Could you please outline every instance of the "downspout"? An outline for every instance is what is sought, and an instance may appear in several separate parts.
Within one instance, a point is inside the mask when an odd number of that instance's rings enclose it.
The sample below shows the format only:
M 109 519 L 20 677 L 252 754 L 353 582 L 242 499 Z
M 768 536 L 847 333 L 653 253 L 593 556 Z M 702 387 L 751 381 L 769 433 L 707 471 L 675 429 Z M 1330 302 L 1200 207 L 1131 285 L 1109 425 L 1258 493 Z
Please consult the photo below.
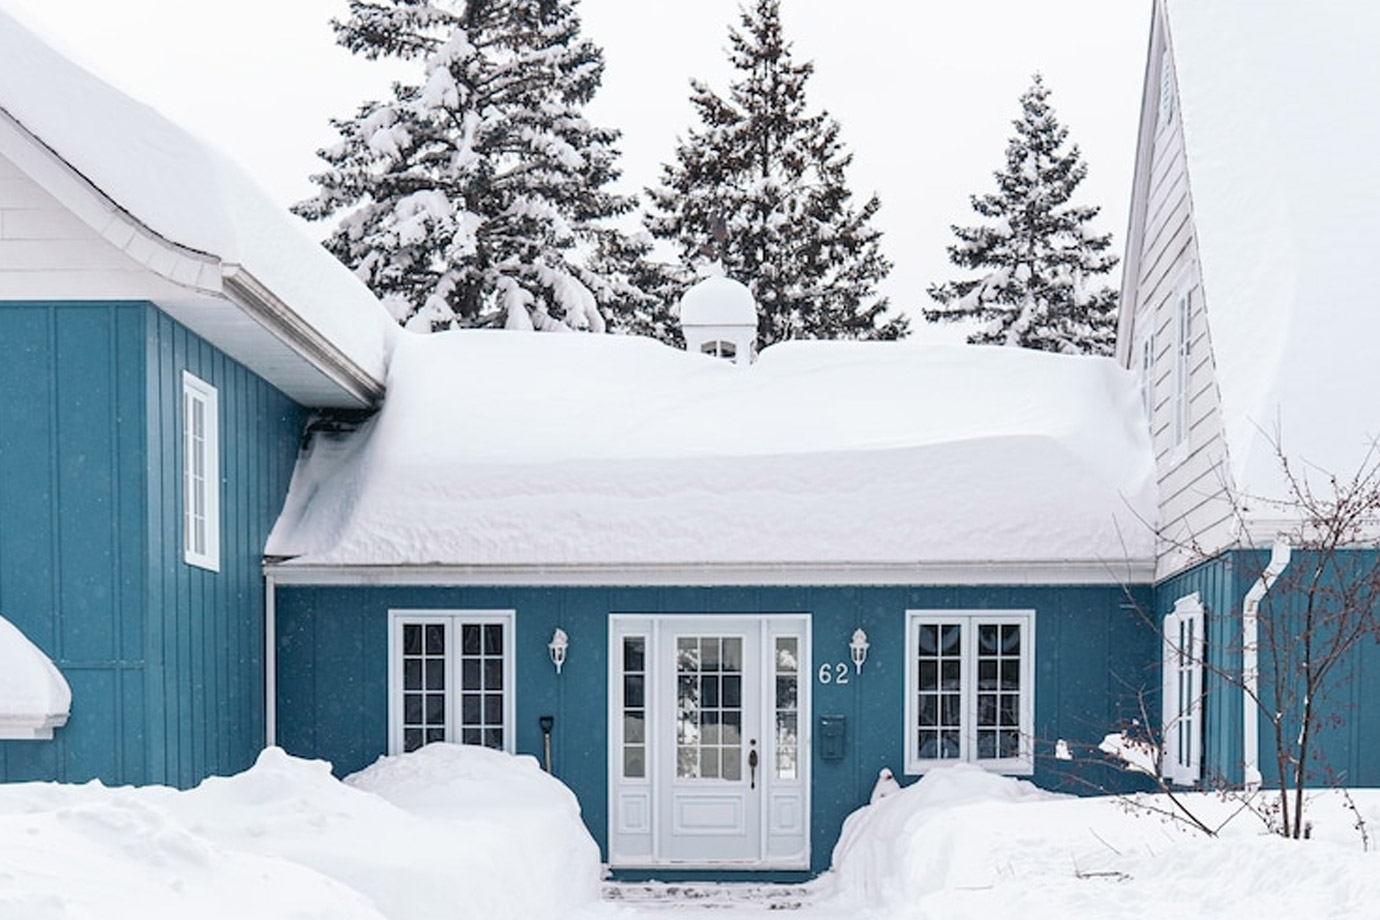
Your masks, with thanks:
M 272 572 L 265 572 L 265 639 L 264 658 L 265 674 L 264 683 L 265 747 L 272 747 L 277 745 L 276 732 L 276 594 L 274 578 Z
M 1259 724 L 1258 613 L 1259 603 L 1289 563 L 1291 555 L 1291 546 L 1281 536 L 1273 544 L 1269 563 L 1245 595 L 1242 612 L 1243 620 L 1242 668 L 1243 692 L 1243 777 L 1246 790 L 1252 792 L 1258 790 L 1262 782 L 1259 766 Z

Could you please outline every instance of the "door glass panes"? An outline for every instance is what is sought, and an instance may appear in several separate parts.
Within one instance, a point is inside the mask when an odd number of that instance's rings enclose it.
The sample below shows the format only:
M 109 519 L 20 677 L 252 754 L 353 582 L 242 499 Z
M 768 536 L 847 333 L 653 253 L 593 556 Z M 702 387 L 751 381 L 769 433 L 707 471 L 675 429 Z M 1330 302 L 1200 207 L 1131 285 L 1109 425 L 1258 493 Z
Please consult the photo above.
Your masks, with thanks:
M 623 638 L 623 774 L 625 778 L 646 778 L 646 638 L 641 636 Z
M 779 779 L 797 779 L 799 770 L 799 640 L 795 637 L 778 637 L 775 641 L 774 667 L 775 677 L 775 773 Z
M 503 623 L 465 623 L 460 626 L 461 648 L 459 659 L 461 691 L 459 729 L 461 743 L 479 745 L 499 749 L 504 748 L 504 702 Z
M 961 755 L 962 670 L 961 647 L 962 626 L 957 623 L 923 623 L 918 625 L 917 684 L 917 756 L 922 759 L 958 759 Z
M 412 751 L 432 742 L 444 741 L 446 737 L 446 625 L 441 623 L 411 623 L 402 626 L 403 714 L 403 751 Z
M 718 779 L 737 781 L 742 780 L 742 669 L 743 641 L 741 637 L 682 636 L 677 638 L 676 655 L 677 679 L 676 722 L 677 778 Z
M 976 719 L 977 758 L 982 759 L 1013 758 L 1019 756 L 1021 663 L 1021 627 L 1017 624 L 978 623 L 976 627 L 977 642 L 976 657 L 977 674 Z

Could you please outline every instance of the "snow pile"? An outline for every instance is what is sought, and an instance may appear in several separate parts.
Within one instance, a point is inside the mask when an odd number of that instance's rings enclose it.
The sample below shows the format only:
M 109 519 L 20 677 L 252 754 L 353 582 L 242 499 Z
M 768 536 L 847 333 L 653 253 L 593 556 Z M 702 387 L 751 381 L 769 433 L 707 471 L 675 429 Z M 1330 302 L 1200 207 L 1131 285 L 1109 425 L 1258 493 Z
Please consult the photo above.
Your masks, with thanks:
M 1380 893 L 1380 854 L 1365 851 L 1352 813 L 1339 795 L 1326 795 L 1314 804 L 1315 840 L 1295 843 L 1264 834 L 1262 826 L 1234 802 L 1203 794 L 1184 794 L 1194 809 L 1213 824 L 1230 822 L 1216 840 L 1120 799 L 1055 796 L 1022 781 L 994 776 L 962 765 L 930 772 L 918 782 L 849 816 L 834 855 L 834 870 L 821 885 L 834 891 L 829 906 L 845 916 L 869 908 L 875 916 L 936 917 L 958 920 L 1013 916 L 1031 920 L 1167 915 L 1218 920 L 1306 917 L 1355 918 L 1373 916 Z M 1373 835 L 1380 812 L 1380 792 L 1353 792 Z M 1139 800 L 1153 807 L 1165 807 L 1162 796 Z
M 275 749 L 266 750 L 254 767 L 235 777 L 210 779 L 194 790 L 38 784 L 0 785 L 0 916 L 41 920 L 82 915 L 120 920 L 153 917 L 367 920 L 452 920 L 457 916 L 509 917 L 568 916 L 595 901 L 599 869 L 597 849 L 582 826 L 570 792 L 538 770 L 534 761 L 475 748 L 435 745 L 418 754 L 384 760 L 344 784 L 331 777 L 327 763 L 294 759 Z
M 149 107 L 118 91 L 45 45 L 4 11 L 0 11 L 0 107 L 136 220 L 174 244 L 217 257 L 225 266 L 241 265 L 365 371 L 382 380 L 395 325 L 370 291 L 314 239 L 304 223 L 276 204 L 238 166 Z
M 50 738 L 52 729 L 65 724 L 70 710 L 71 692 L 66 680 L 48 657 L 8 620 L 0 615 L 0 738 Z
M 1372 4 L 1301 4 L 1287 0 L 1224 0 L 1212 3 L 1173 0 L 1168 6 L 1209 331 L 1218 378 L 1233 482 L 1244 496 L 1283 497 L 1284 485 L 1269 441 L 1278 430 L 1298 472 L 1312 467 L 1347 479 L 1358 469 L 1380 427 L 1373 395 L 1380 387 L 1380 364 L 1374 357 L 1380 317 L 1374 306 L 1373 254 L 1380 241 L 1380 184 L 1373 157 L 1380 144 L 1380 121 L 1371 116 L 1380 106 L 1380 8 Z M 1255 508 L 1261 518 L 1278 517 L 1270 508 Z
M 295 473 L 287 504 L 269 542 L 268 554 L 316 564 L 506 566 L 800 565 L 822 572 L 833 566 L 1011 563 L 1115 563 L 1152 558 L 1153 464 L 1133 378 L 1110 360 L 1057 356 L 1023 350 L 895 343 L 795 342 L 771 347 L 749 368 L 629 337 L 517 335 L 462 331 L 401 340 L 391 368 L 387 404 L 376 418 L 351 434 L 317 436 Z

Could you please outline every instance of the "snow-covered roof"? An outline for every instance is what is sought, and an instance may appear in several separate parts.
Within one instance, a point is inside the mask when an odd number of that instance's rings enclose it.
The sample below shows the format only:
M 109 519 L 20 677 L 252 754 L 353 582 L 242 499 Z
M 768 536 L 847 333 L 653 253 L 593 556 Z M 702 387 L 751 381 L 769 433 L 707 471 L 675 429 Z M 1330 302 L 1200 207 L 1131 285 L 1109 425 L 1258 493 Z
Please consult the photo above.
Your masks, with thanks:
M 112 206 L 105 214 L 96 209 L 76 209 L 101 235 L 194 294 L 227 296 L 244 310 L 246 300 L 255 300 L 257 312 L 245 321 L 265 327 L 349 386 L 368 395 L 383 379 L 395 324 L 368 289 L 313 238 L 303 222 L 272 201 L 247 175 L 222 155 L 146 105 L 120 92 L 46 45 L 7 14 L 0 10 L 0 122 L 7 116 Z M 275 382 L 282 369 L 270 361 L 258 369 L 253 346 L 237 357 Z
M 0 739 L 36 739 L 51 738 L 53 729 L 65 725 L 70 710 L 71 694 L 66 680 L 48 657 L 8 620 L 0 615 Z
M 1092 579 L 1124 578 L 1127 564 L 1153 560 L 1153 542 L 1145 525 L 1154 509 L 1153 463 L 1133 377 L 1109 359 L 1067 357 L 1014 349 L 896 343 L 795 342 L 772 346 L 747 369 L 632 337 L 460 331 L 399 340 L 382 412 L 353 433 L 317 435 L 296 469 L 284 511 L 269 540 L 268 555 L 295 558 L 277 568 L 282 575 L 311 566 L 449 566 L 453 578 L 604 582 L 893 582 Z
M 680 326 L 748 326 L 755 329 L 757 324 L 757 310 L 755 301 L 749 289 L 741 283 L 725 276 L 710 276 L 698 282 L 687 290 L 680 301 Z
M 1280 495 L 1282 482 L 1269 440 L 1277 428 L 1291 456 L 1343 476 L 1357 471 L 1371 439 L 1380 434 L 1380 360 L 1376 360 L 1380 330 L 1373 265 L 1380 238 L 1380 173 L 1375 163 L 1380 140 L 1380 7 L 1363 3 L 1299 3 L 1294 0 L 1168 0 L 1167 11 L 1178 84 L 1208 326 L 1216 362 L 1233 482 L 1246 495 Z

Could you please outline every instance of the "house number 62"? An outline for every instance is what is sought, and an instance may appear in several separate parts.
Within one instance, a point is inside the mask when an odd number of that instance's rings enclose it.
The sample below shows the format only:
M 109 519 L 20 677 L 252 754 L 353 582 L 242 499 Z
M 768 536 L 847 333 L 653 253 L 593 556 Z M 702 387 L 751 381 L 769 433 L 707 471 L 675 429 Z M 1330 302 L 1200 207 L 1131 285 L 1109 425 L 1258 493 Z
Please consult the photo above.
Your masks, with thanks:
M 840 685 L 849 683 L 848 668 L 846 664 L 841 662 L 832 664 L 826 663 L 819 666 L 818 679 L 821 684 L 835 683 Z

